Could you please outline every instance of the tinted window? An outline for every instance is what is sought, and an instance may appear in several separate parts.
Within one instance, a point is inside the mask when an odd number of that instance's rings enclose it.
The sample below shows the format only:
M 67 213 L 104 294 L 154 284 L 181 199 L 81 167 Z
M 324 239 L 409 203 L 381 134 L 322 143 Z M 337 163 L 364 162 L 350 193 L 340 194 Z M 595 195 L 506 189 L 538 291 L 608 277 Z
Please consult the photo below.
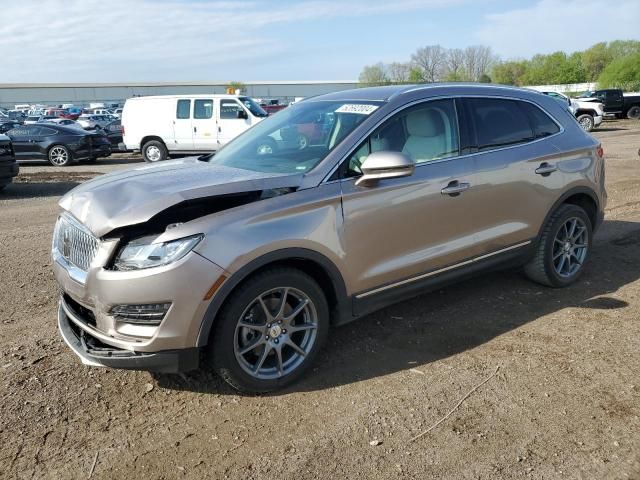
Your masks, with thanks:
M 189 100 L 178 100 L 177 105 L 176 119 L 186 119 L 190 118 L 191 113 L 190 115 L 191 101 Z
M 483 99 L 469 99 L 470 110 L 475 126 L 479 151 L 492 149 L 531 141 L 535 138 L 527 115 L 524 109 L 520 107 L 521 102 L 510 100 L 481 98 Z
M 208 119 L 212 118 L 213 112 L 213 100 L 195 100 L 194 105 L 194 119 Z
M 40 127 L 39 130 L 38 134 L 41 136 L 49 136 L 56 135 L 58 132 L 55 130 L 50 128 L 44 127 Z
M 238 119 L 238 111 L 242 110 L 242 107 L 234 100 L 221 100 L 220 113 L 220 119 Z
M 36 126 L 30 125 L 24 125 L 7 132 L 11 136 L 33 136 L 38 134 L 40 128 Z
M 536 138 L 541 138 L 552 135 L 559 132 L 560 129 L 556 123 L 544 112 L 539 108 L 534 105 L 527 102 L 520 102 L 520 104 L 527 112 L 530 118 L 531 123 L 534 128 Z
M 417 164 L 459 155 L 459 138 L 456 112 L 453 100 L 440 100 L 426 102 L 407 109 L 399 113 L 378 127 L 373 133 L 356 151 L 350 158 L 346 173 L 347 177 L 361 175 L 361 165 L 369 154 L 378 151 L 392 151 L 401 152 L 407 155 Z

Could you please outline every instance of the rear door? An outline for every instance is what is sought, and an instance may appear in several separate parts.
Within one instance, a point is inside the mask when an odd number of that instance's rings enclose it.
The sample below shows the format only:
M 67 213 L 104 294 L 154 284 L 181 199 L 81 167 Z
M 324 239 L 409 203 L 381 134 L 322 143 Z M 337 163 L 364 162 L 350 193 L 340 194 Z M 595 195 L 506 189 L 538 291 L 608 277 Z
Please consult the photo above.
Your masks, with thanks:
M 193 114 L 191 123 L 192 127 L 193 149 L 197 151 L 214 151 L 218 149 L 217 140 L 217 131 L 214 107 L 214 99 L 199 98 L 193 101 Z
M 179 99 L 176 101 L 175 112 L 175 117 L 173 121 L 174 141 L 172 150 L 193 150 L 194 146 L 193 138 L 192 115 L 192 99 Z
M 464 98 L 465 110 L 475 131 L 477 151 L 473 156 L 475 176 L 473 188 L 468 197 L 473 200 L 469 205 L 468 221 L 474 223 L 478 245 L 478 254 L 482 255 L 523 246 L 534 239 L 556 195 L 552 191 L 560 180 L 558 176 L 538 174 L 546 164 L 554 165 L 557 159 L 552 159 L 559 153 L 551 142 L 543 139 L 561 131 L 560 127 L 538 107 L 520 99 L 487 98 Z
M 248 111 L 236 99 L 220 99 L 220 103 L 218 123 L 218 142 L 221 147 L 251 127 L 251 122 Z M 243 116 L 248 117 L 243 119 Z

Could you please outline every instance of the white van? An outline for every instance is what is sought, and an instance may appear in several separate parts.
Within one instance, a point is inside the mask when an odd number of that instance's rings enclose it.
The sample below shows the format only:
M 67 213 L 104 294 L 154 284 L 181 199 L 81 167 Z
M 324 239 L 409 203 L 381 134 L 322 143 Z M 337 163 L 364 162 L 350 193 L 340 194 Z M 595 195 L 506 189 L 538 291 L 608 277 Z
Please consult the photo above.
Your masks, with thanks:
M 177 95 L 138 97 L 131 98 L 126 101 L 122 112 L 123 144 L 122 149 L 137 151 L 141 151 L 145 160 L 151 162 L 167 159 L 172 154 L 188 154 L 213 152 L 267 116 L 266 112 L 254 101 L 250 97 L 233 95 Z

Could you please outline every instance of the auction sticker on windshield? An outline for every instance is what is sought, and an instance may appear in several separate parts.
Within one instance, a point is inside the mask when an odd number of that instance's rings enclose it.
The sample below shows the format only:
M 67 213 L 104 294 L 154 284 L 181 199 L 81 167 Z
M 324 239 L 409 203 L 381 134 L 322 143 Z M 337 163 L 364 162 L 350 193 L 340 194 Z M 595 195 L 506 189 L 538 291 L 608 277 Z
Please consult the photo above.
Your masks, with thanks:
M 375 111 L 378 107 L 377 105 L 363 104 L 344 104 L 335 111 L 335 113 L 348 113 L 368 115 Z

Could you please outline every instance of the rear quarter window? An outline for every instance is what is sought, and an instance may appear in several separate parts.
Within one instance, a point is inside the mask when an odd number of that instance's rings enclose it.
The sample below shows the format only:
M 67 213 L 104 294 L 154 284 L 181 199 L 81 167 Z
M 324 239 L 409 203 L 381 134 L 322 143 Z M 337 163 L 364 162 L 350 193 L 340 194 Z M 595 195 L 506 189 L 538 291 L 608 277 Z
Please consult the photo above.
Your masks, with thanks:
M 529 116 L 530 121 L 533 126 L 536 139 L 545 137 L 556 134 L 560 131 L 560 128 L 556 122 L 547 114 L 538 107 L 528 102 L 519 102 Z
M 520 107 L 521 102 L 514 100 L 490 98 L 474 98 L 468 100 L 470 114 L 475 126 L 477 142 L 479 151 L 484 151 L 528 142 L 534 140 L 535 136 L 527 114 L 524 109 Z

